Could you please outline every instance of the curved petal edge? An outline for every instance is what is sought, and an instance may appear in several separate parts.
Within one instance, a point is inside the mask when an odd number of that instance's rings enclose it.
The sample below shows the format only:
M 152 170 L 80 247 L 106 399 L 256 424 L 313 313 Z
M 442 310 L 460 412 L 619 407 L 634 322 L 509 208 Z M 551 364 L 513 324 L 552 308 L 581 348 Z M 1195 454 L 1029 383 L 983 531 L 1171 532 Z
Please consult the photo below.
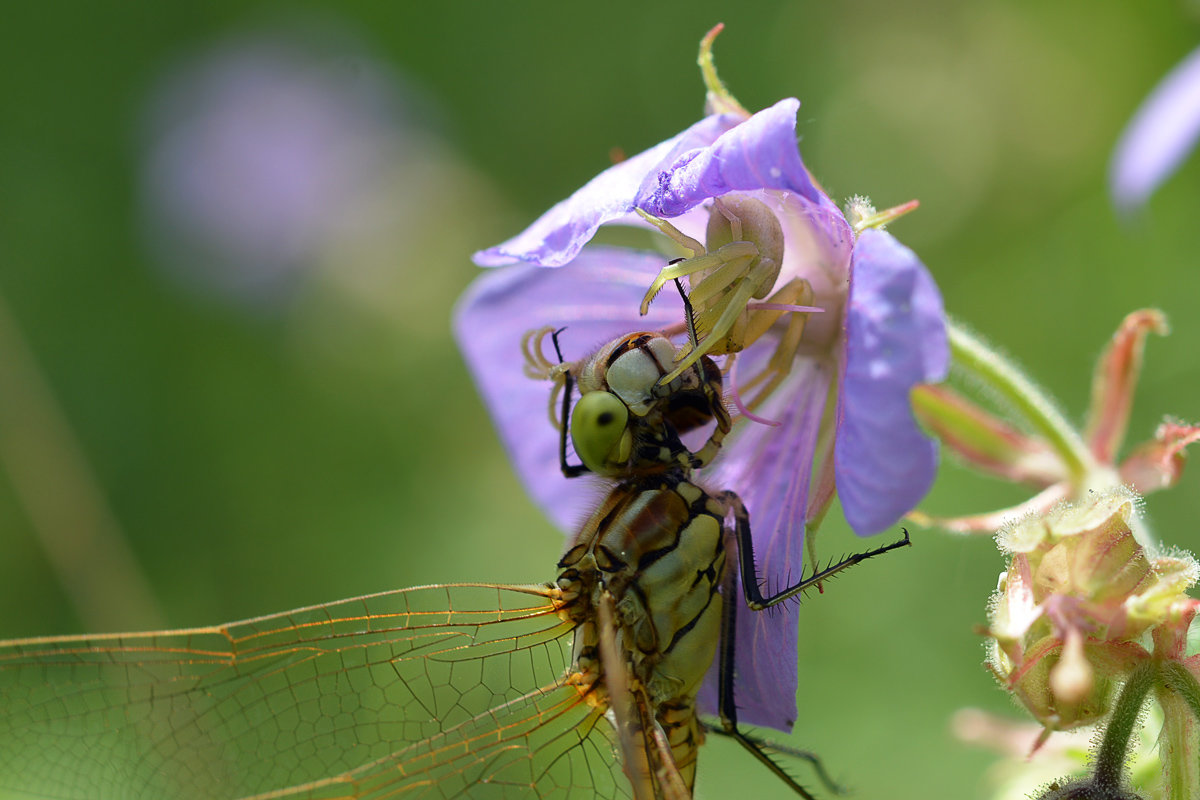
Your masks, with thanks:
M 950 362 L 942 299 L 934 280 L 914 253 L 886 232 L 870 229 L 861 233 L 853 254 L 851 289 L 845 324 L 846 346 L 837 414 L 838 428 L 835 449 L 835 479 L 845 518 L 856 533 L 863 536 L 878 533 L 893 525 L 925 496 L 932 484 L 938 463 L 937 444 L 922 432 L 913 414 L 909 394 L 914 385 L 944 380 Z

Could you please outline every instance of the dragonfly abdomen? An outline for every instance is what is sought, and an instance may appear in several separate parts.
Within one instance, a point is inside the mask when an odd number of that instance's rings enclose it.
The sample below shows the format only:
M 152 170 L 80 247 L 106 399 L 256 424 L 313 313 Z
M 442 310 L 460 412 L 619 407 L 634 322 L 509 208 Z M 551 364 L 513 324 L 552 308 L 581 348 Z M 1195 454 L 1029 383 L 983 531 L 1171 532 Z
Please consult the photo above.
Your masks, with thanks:
M 620 682 L 643 697 L 665 739 L 676 769 L 690 790 L 695 776 L 696 749 L 703 737 L 695 712 L 695 700 L 700 684 L 713 663 L 720 638 L 722 599 L 719 591 L 726 569 L 724 506 L 674 469 L 655 477 L 645 476 L 618 484 L 584 526 L 560 563 L 560 587 L 565 580 L 591 595 L 591 617 L 605 593 L 611 597 L 616 609 L 616 630 L 610 632 L 627 673 Z M 590 620 L 582 620 L 576 635 L 576 658 L 595 651 L 598 638 L 606 634 Z M 594 659 L 576 665 L 582 673 L 599 668 Z

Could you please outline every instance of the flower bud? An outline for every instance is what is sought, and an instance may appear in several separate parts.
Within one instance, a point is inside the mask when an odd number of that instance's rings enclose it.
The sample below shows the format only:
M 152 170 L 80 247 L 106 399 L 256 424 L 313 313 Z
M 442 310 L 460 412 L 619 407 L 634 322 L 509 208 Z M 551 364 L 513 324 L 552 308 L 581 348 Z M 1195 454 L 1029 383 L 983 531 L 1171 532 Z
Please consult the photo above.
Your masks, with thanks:
M 1011 557 L 991 605 L 988 634 L 993 640 L 988 665 L 997 677 L 1044 726 L 1055 731 L 1095 722 L 1107 714 L 1114 685 L 1149 654 L 1137 641 L 1148 629 L 1167 622 L 1198 575 L 1197 561 L 1187 554 L 1152 557 L 1137 543 L 1130 526 L 1138 498 L 1128 489 L 1119 487 L 1092 495 L 1086 503 L 1058 506 L 1040 517 L 1028 517 L 1000 531 L 997 545 Z

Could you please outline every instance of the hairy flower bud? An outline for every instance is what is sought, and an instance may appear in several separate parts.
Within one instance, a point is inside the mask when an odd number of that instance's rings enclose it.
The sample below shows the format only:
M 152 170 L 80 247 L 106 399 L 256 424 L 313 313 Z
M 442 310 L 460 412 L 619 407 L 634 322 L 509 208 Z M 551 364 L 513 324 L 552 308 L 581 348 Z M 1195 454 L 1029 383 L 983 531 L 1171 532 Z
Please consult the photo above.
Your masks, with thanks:
M 1197 561 L 1186 554 L 1153 557 L 1135 540 L 1130 524 L 1138 499 L 1129 489 L 1118 487 L 1092 496 L 1088 502 L 1057 507 L 1041 517 L 1028 517 L 1000 531 L 997 545 L 1011 557 L 991 604 L 988 634 L 992 639 L 988 663 L 991 670 L 1046 728 L 1056 730 L 1092 723 L 1106 715 L 1114 686 L 1139 662 L 1150 656 L 1137 640 L 1150 628 L 1168 621 L 1174 605 L 1185 598 L 1184 591 L 1197 580 Z

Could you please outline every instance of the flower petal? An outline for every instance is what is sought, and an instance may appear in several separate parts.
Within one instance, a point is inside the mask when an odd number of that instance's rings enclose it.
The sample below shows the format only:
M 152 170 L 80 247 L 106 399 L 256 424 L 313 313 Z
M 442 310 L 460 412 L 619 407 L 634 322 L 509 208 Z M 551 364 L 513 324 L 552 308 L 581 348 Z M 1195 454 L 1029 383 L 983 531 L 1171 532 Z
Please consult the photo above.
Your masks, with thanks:
M 475 263 L 487 267 L 526 262 L 554 268 L 570 262 L 602 224 L 621 220 L 638 208 L 657 216 L 671 218 L 685 213 L 707 200 L 735 190 L 789 190 L 815 204 L 832 207 L 832 202 L 814 186 L 796 144 L 796 115 L 800 101 L 790 97 L 746 119 L 736 114 L 713 115 L 676 136 L 604 171 L 564 201 L 555 205 L 518 236 L 497 246 L 474 254 Z
M 1162 181 L 1171 175 L 1192 149 L 1200 135 L 1200 49 L 1196 49 L 1165 77 L 1140 106 L 1118 141 L 1110 167 L 1110 189 L 1115 203 L 1122 211 L 1141 207 Z
M 916 505 L 932 485 L 937 463 L 936 443 L 923 434 L 914 418 L 909 393 L 913 385 L 944 380 L 949 360 L 942 301 L 936 284 L 914 253 L 885 232 L 869 229 L 861 233 L 853 254 L 851 289 L 845 324 L 846 342 L 837 414 L 838 428 L 835 450 L 836 484 L 847 522 L 859 535 L 871 535 L 888 528 Z
M 711 482 L 714 489 L 732 489 L 741 497 L 749 513 L 758 573 L 764 594 L 776 592 L 799 580 L 803 573 L 805 514 L 814 451 L 833 371 L 831 366 L 814 360 L 799 361 L 791 374 L 759 411 L 764 416 L 780 423 L 773 427 L 746 421 L 724 449 L 721 459 L 715 465 Z M 746 607 L 739 580 L 734 601 L 739 604 L 735 644 L 736 700 L 740 721 L 790 732 L 796 717 L 798 622 L 798 605 L 794 600 L 768 611 L 754 612 Z M 715 714 L 717 674 L 715 665 L 708 675 L 702 701 L 704 709 Z M 762 345 L 757 348 L 769 356 L 770 348 Z
M 740 116 L 729 114 L 709 116 L 679 134 L 602 172 L 566 199 L 558 203 L 517 236 L 499 245 L 476 253 L 473 260 L 480 266 L 489 267 L 525 262 L 547 267 L 559 267 L 571 261 L 594 235 L 600 225 L 616 220 L 632 212 L 648 176 L 656 176 L 664 166 L 674 163 L 681 153 L 694 152 L 718 139 L 719 135 L 743 121 Z
M 1176 485 L 1180 478 L 1186 462 L 1186 447 L 1200 441 L 1200 426 L 1167 420 L 1158 427 L 1153 440 L 1138 445 L 1118 467 L 1121 481 L 1131 486 L 1140 494 L 1146 494 Z
M 536 502 L 561 529 L 573 531 L 597 502 L 594 481 L 565 479 L 559 467 L 559 432 L 551 423 L 547 413 L 552 384 L 531 379 L 523 373 L 522 337 L 530 329 L 548 325 L 567 325 L 560 339 L 566 360 L 577 360 L 613 338 L 637 330 L 656 330 L 682 317 L 682 304 L 674 292 L 665 292 L 646 317 L 637 316 L 638 305 L 648 285 L 664 263 L 661 255 L 598 247 L 585 250 L 569 265 L 555 271 L 527 265 L 486 273 L 471 284 L 454 311 L 454 331 L 471 372 L 524 485 Z
M 1113 463 L 1125 439 L 1134 394 L 1141 371 L 1146 340 L 1151 332 L 1165 337 L 1170 331 L 1165 315 L 1157 309 L 1139 309 L 1127 315 L 1099 358 L 1093 374 L 1092 392 L 1085 432 L 1085 436 L 1092 453 L 1100 463 Z
M 796 136 L 796 116 L 800 103 L 795 98 L 787 98 L 754 115 L 740 125 L 724 133 L 709 147 L 684 153 L 657 175 L 653 183 L 648 181 L 636 201 L 637 207 L 659 217 L 671 218 L 690 210 L 705 200 L 739 190 L 777 189 L 791 191 L 814 203 L 829 202 L 814 186 L 798 150 Z

